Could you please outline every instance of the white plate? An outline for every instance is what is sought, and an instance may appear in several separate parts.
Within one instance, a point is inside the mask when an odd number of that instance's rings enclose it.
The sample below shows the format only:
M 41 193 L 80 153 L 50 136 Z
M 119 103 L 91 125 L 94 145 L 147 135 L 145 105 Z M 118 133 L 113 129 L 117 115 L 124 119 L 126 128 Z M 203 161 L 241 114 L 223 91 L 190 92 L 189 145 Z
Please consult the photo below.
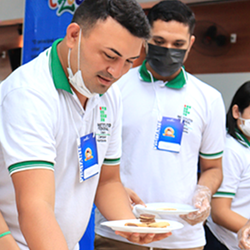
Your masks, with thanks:
M 173 203 L 164 203 L 158 202 L 160 203 L 147 203 L 145 207 L 141 205 L 136 205 L 135 207 L 137 212 L 140 213 L 151 213 L 149 212 L 156 214 L 169 214 L 182 215 L 197 211 L 198 209 L 190 205 L 185 204 Z M 170 209 L 174 209 L 172 210 L 164 210 L 164 208 Z
M 183 224 L 180 223 L 175 221 L 167 220 L 156 219 L 156 222 L 165 221 L 171 224 L 165 228 L 157 228 L 143 227 L 125 226 L 125 223 L 140 223 L 140 220 L 138 219 L 131 219 L 129 220 L 123 220 L 109 221 L 103 222 L 100 224 L 111 228 L 116 231 L 130 232 L 143 233 L 165 233 L 170 232 L 173 230 L 179 229 L 183 227 Z

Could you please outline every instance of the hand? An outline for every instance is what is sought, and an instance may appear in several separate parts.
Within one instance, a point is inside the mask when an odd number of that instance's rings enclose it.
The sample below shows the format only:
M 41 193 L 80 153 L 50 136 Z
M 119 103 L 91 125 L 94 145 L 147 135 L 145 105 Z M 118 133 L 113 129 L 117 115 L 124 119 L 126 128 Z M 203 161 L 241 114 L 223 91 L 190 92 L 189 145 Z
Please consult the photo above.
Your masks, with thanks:
M 125 188 L 126 191 L 128 195 L 129 200 L 131 205 L 131 209 L 133 210 L 133 206 L 139 204 L 146 206 L 145 205 L 145 204 L 134 191 L 128 188 Z
M 172 233 L 170 232 L 162 234 L 158 234 L 148 233 L 149 234 L 141 233 L 134 233 L 126 232 L 116 231 L 115 233 L 127 239 L 128 241 L 139 244 L 148 244 L 152 242 L 161 240 L 168 237 L 172 235 Z
M 186 221 L 191 225 L 194 225 L 198 223 L 203 222 L 206 220 L 210 213 L 211 208 L 210 204 L 211 200 L 211 192 L 209 188 L 205 186 L 199 185 L 198 184 L 194 193 L 193 200 L 193 206 L 199 209 L 198 211 L 192 212 L 186 215 L 180 215 L 181 218 Z
M 244 227 L 243 227 L 239 230 L 237 234 L 238 238 L 239 247 L 242 249 L 250 249 L 250 220 L 249 220 Z

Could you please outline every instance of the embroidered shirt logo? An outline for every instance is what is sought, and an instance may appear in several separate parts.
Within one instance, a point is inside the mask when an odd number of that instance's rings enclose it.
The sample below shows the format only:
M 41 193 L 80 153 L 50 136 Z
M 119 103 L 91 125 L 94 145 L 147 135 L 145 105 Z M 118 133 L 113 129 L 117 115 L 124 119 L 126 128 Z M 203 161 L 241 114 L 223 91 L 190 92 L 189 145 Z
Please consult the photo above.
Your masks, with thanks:
M 192 125 L 193 121 L 191 117 L 190 118 L 191 106 L 186 104 L 185 104 L 183 108 L 183 113 L 182 117 L 179 114 L 178 117 L 179 119 L 183 118 L 184 124 L 183 132 L 188 134 L 191 129 L 192 131 Z
M 188 105 L 184 105 L 183 112 L 183 116 L 188 116 L 186 115 L 190 114 L 190 112 L 191 106 Z
M 105 121 L 107 117 L 106 113 L 105 113 L 107 108 L 105 107 L 100 107 L 100 120 L 101 122 L 105 122 Z
M 68 13 L 74 14 L 74 13 L 76 9 L 84 0 L 48 0 L 48 4 L 50 9 L 57 9 L 57 15 L 60 16 L 65 12 L 70 12 Z

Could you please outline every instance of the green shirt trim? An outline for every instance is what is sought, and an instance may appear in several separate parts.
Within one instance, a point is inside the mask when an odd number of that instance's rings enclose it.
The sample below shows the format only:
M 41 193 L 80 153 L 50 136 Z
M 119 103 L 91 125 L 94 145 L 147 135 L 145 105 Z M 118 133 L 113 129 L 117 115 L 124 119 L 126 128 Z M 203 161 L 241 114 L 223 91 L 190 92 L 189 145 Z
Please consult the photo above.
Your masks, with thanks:
M 67 78 L 65 74 L 62 66 L 58 56 L 57 49 L 57 45 L 64 39 L 57 39 L 52 45 L 51 50 L 49 64 L 50 62 L 50 67 L 54 84 L 57 90 L 58 89 L 62 89 L 72 94 L 73 94 L 69 83 Z
M 248 148 L 250 148 L 250 143 L 247 138 L 246 138 L 242 132 L 237 129 L 236 129 L 235 133 L 236 132 L 237 141 L 244 146 Z
M 199 154 L 202 158 L 213 159 L 219 158 L 223 155 L 223 151 L 220 152 L 212 154 L 205 154 L 200 152 Z
M 104 159 L 104 160 L 103 164 L 108 165 L 118 165 L 120 162 L 120 158 L 115 158 L 117 159 Z
M 38 168 L 43 169 L 45 168 L 50 169 L 55 169 L 53 168 L 54 164 L 53 163 L 44 161 L 30 161 L 26 162 L 23 162 L 11 165 L 8 169 L 10 174 L 10 175 L 15 172 L 21 170 L 25 170 Z
M 221 197 L 234 198 L 235 197 L 235 193 L 227 192 L 221 192 L 220 191 L 216 192 L 213 196 L 214 197 Z
M 165 82 L 165 86 L 170 88 L 177 89 L 181 89 L 186 83 L 187 79 L 187 75 L 185 71 L 184 67 L 182 67 L 180 73 L 173 79 L 167 82 Z M 152 82 L 151 77 L 151 73 L 147 70 L 146 65 L 146 60 L 144 60 L 140 68 L 139 69 L 140 78 L 144 81 L 147 82 Z M 152 76 L 152 78 L 154 82 L 159 81 L 159 80 Z

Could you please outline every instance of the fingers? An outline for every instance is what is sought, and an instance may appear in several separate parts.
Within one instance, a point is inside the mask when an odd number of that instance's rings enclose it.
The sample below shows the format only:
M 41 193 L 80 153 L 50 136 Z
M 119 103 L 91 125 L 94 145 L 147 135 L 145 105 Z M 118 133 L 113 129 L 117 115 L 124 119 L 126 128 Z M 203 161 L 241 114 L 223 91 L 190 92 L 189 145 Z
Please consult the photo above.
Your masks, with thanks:
M 148 244 L 154 241 L 156 241 L 161 240 L 172 235 L 172 233 L 170 232 L 162 234 L 156 234 L 150 233 L 146 234 L 138 233 L 130 233 L 118 231 L 115 232 L 115 233 L 125 238 L 131 242 L 139 244 Z
M 198 211 L 189 213 L 190 214 L 184 215 L 180 215 L 180 219 L 181 218 L 187 222 L 191 225 L 196 225 L 194 224 L 200 223 L 206 220 L 210 213 L 210 206 L 208 207 L 201 207 Z
M 131 203 L 132 204 L 136 205 L 137 204 L 145 205 L 145 204 L 136 193 L 132 190 L 128 188 L 125 188 L 126 191 L 130 199 Z
M 239 237 L 239 246 L 242 250 L 243 249 L 249 250 L 250 248 L 250 238 L 249 229 L 246 229 L 245 231 L 244 229 L 241 235 L 241 237 Z

